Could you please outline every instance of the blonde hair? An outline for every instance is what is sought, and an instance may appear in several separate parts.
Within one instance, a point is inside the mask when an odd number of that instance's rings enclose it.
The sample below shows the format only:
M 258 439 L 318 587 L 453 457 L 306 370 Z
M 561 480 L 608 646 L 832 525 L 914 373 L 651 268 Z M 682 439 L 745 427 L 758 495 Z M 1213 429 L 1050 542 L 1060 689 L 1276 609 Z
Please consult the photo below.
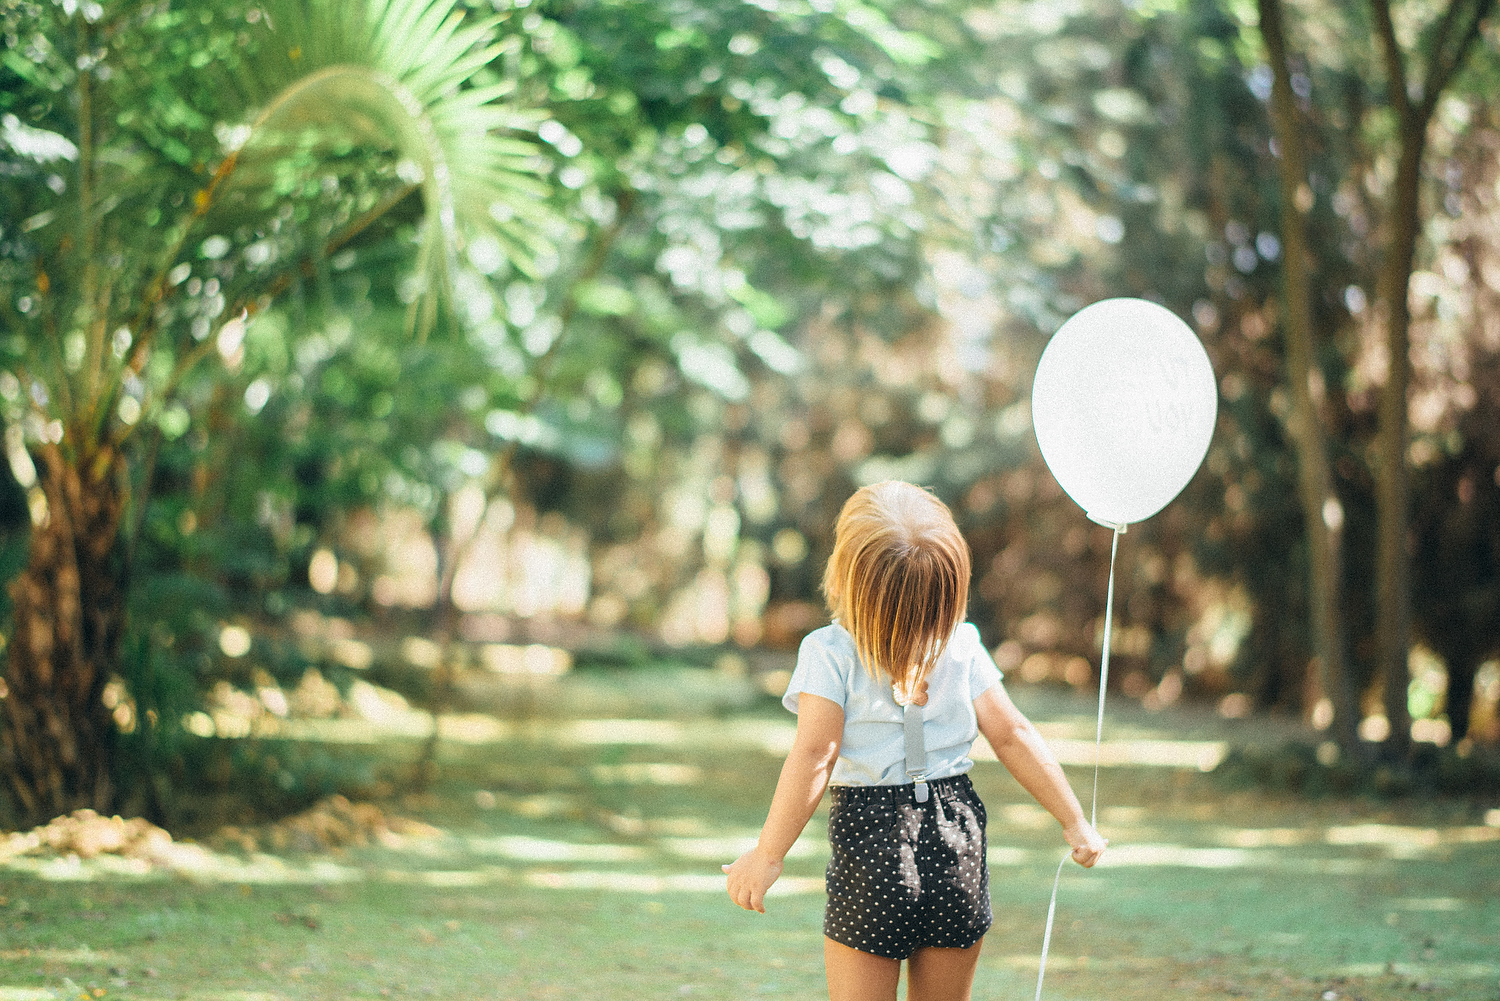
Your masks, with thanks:
M 853 637 L 861 662 L 875 680 L 886 674 L 896 688 L 911 696 L 941 656 L 955 628 L 965 618 L 971 565 L 969 549 L 946 505 L 929 491 L 901 481 L 887 481 L 861 488 L 845 502 L 836 524 L 835 546 L 825 571 L 823 587 L 830 612 Z

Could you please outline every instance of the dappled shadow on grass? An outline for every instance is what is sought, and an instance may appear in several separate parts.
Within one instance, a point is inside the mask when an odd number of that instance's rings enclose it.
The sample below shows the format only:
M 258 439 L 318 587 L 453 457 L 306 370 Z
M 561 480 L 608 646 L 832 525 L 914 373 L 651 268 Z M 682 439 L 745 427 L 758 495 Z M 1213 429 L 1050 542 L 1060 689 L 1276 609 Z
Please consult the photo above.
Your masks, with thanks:
M 230 843 L 213 848 L 223 867 L 194 874 L 138 876 L 77 868 L 71 882 L 38 871 L 0 870 L 0 987 L 65 995 L 66 980 L 127 999 L 265 996 L 286 999 L 428 997 L 637 999 L 647 997 L 818 997 L 824 992 L 820 956 L 824 820 L 814 818 L 764 916 L 741 912 L 726 899 L 719 867 L 753 842 L 792 731 L 789 718 L 758 714 L 720 720 L 590 719 L 517 726 L 504 741 L 442 744 L 440 780 L 425 796 L 389 797 L 381 808 L 427 825 L 430 835 L 310 852 L 245 853 Z M 1498 828 L 1466 804 L 1422 805 L 1227 790 L 1190 760 L 1183 767 L 1116 764 L 1101 774 L 1100 827 L 1113 844 L 1103 866 L 1064 872 L 1046 996 L 1050 999 L 1275 998 L 1406 998 L 1422 983 L 1447 1000 L 1495 1001 L 1500 950 Z M 990 811 L 990 857 L 997 923 L 986 942 L 976 997 L 1031 996 L 1051 875 L 1065 847 L 1055 824 L 995 762 L 981 760 L 972 776 Z M 1119 741 L 1204 743 L 1212 732 L 1175 733 L 1164 716 L 1157 727 L 1120 728 Z M 415 744 L 383 741 L 370 746 L 391 766 L 409 760 Z M 1072 739 L 1093 720 L 1041 719 L 1054 737 Z M 1092 768 L 1068 767 L 1076 788 L 1086 796 Z
M 819 956 L 821 894 L 774 896 L 764 916 L 739 912 L 712 886 L 684 885 L 644 864 L 639 842 L 605 842 L 598 827 L 572 823 L 549 838 L 534 837 L 499 809 L 478 813 L 469 848 L 504 850 L 509 879 L 468 883 L 446 859 L 404 858 L 382 847 L 354 854 L 361 865 L 385 864 L 402 877 L 317 887 L 202 885 L 184 882 L 57 884 L 24 877 L 7 882 L 0 920 L 7 945 L 0 953 L 0 986 L 59 991 L 65 977 L 82 986 L 95 982 L 121 998 L 228 997 L 240 990 L 287 999 L 405 997 L 585 997 L 609 1001 L 673 995 L 684 985 L 698 998 L 817 997 L 822 990 Z M 1495 874 L 1490 846 L 1456 844 L 1449 860 L 1383 864 L 1355 879 L 1310 869 L 1297 877 L 1294 896 L 1277 872 L 1197 867 L 1162 858 L 1151 865 L 1066 873 L 1048 978 L 1048 998 L 1317 998 L 1330 989 L 1369 1001 L 1409 997 L 1413 983 L 1437 988 L 1420 996 L 1492 1001 L 1500 925 L 1488 887 Z M 1052 862 L 1052 832 L 1016 826 L 1028 857 L 995 867 L 996 926 L 987 940 L 976 996 L 1030 996 Z M 1146 818 L 1123 816 L 1119 831 L 1146 820 L 1185 843 L 1226 829 L 1167 809 Z M 816 873 L 822 857 L 793 860 L 800 873 Z M 997 802 L 996 828 L 1010 805 Z
M 768 984 L 778 984 L 772 996 L 805 996 L 822 978 L 812 957 L 778 970 L 765 962 L 766 956 L 791 956 L 790 943 L 817 920 L 816 897 L 782 898 L 776 923 L 739 921 L 743 935 L 727 936 L 735 922 L 716 895 L 569 890 L 538 894 L 497 892 L 494 888 L 375 884 L 292 891 L 288 888 L 214 888 L 175 885 L 148 897 L 138 885 L 91 890 L 86 912 L 56 884 L 24 883 L 27 939 L 46 936 L 89 937 L 90 950 L 65 952 L 32 942 L 0 953 L 0 986 L 55 991 L 68 979 L 107 987 L 112 998 L 207 997 L 217 992 L 260 990 L 281 998 L 468 997 L 488 998 L 583 997 L 604 999 L 654 997 L 691 985 L 699 997 L 751 997 Z M 111 928 L 86 916 L 107 911 Z
M 170 873 L 204 882 L 255 884 L 342 882 L 387 879 L 544 888 L 632 886 L 624 876 L 538 872 L 536 867 L 554 863 L 634 867 L 638 886 L 670 885 L 691 892 L 717 892 L 717 863 L 731 860 L 752 844 L 794 727 L 788 720 L 754 716 L 732 720 L 586 719 L 540 725 L 510 723 L 504 742 L 444 744 L 441 759 L 446 783 L 433 796 L 408 798 L 396 805 L 431 816 L 432 824 L 391 820 L 375 805 L 342 803 L 343 813 L 370 812 L 382 821 L 368 836 L 318 839 L 328 824 L 297 824 L 297 819 L 260 828 L 225 828 L 205 845 L 179 844 L 161 864 L 69 848 L 0 857 L 0 866 L 52 880 L 123 879 Z M 1234 825 L 1224 792 L 1205 778 L 1199 754 L 1214 741 L 1175 741 L 1139 730 L 1103 755 L 1101 826 L 1116 842 L 1101 868 L 1139 868 L 1363 872 L 1388 860 L 1449 858 L 1457 846 L 1500 841 L 1500 827 L 1451 818 L 1443 825 L 1317 822 L 1303 813 L 1288 827 L 1266 827 L 1264 813 Z M 975 781 L 994 806 L 991 867 L 1043 866 L 1060 844 L 1054 822 L 1018 790 L 997 763 L 976 749 Z M 826 854 L 816 820 L 792 856 L 792 863 Z M 1050 741 L 1068 741 L 1078 721 L 1041 720 Z M 396 759 L 413 748 L 386 740 L 379 752 Z M 1087 764 L 1087 755 L 1064 756 L 1065 763 Z M 1091 769 L 1081 769 L 1080 794 Z M 477 823 L 493 832 L 466 830 Z

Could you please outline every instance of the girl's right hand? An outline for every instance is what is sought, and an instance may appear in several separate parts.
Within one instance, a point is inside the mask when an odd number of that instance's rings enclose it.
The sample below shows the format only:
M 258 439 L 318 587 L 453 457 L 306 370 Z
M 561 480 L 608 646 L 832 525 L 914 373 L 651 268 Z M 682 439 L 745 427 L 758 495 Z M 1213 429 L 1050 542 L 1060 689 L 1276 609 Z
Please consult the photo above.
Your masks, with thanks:
M 1065 829 L 1064 833 L 1068 842 L 1072 847 L 1072 859 L 1085 868 L 1093 867 L 1099 860 L 1108 844 L 1108 840 L 1102 837 L 1092 825 L 1085 821 L 1076 826 Z
M 734 863 L 720 866 L 728 876 L 727 891 L 736 904 L 744 909 L 764 913 L 764 899 L 767 891 L 780 875 L 783 869 L 783 862 L 769 857 L 757 846 L 742 854 Z

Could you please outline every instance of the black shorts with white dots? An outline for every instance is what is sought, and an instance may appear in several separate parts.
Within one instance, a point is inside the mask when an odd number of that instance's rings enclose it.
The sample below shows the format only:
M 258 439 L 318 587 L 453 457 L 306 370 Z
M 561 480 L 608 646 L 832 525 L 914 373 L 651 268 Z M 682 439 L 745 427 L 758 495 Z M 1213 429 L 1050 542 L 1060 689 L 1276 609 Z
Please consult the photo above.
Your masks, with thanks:
M 930 796 L 925 803 L 916 803 L 913 784 L 832 787 L 828 837 L 832 853 L 826 876 L 828 898 L 824 920 L 824 934 L 835 942 L 879 956 L 903 960 L 922 947 L 967 948 L 979 942 L 992 923 L 986 850 L 986 812 L 966 774 L 930 782 Z

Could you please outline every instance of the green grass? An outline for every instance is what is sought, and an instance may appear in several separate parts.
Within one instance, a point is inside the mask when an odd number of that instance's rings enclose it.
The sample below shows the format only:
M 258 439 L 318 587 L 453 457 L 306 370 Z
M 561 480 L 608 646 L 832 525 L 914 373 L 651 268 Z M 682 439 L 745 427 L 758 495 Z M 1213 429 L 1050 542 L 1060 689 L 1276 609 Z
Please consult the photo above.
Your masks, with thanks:
M 82 996 L 128 999 L 535 998 L 815 998 L 823 994 L 820 875 L 826 859 L 821 815 L 809 826 L 806 854 L 788 860 L 787 893 L 770 899 L 766 916 L 738 911 L 722 893 L 718 867 L 762 821 L 791 718 L 763 702 L 694 721 L 685 710 L 667 727 L 606 730 L 638 742 L 606 742 L 564 720 L 538 719 L 497 743 L 445 747 L 441 782 L 427 794 L 383 804 L 389 812 L 427 821 L 442 834 L 312 856 L 241 861 L 190 880 L 179 876 L 111 877 L 90 864 L 38 874 L 0 867 L 0 1001 Z M 1229 791 L 1196 770 L 1119 767 L 1102 772 L 1100 823 L 1119 865 L 1064 872 L 1044 998 L 1058 1000 L 1317 998 L 1500 1000 L 1500 844 L 1481 820 L 1488 804 L 1400 804 Z M 973 775 L 989 810 L 995 925 L 986 941 L 975 998 L 1031 998 L 1052 875 L 1065 847 L 1056 829 L 995 763 L 981 762 Z M 1139 739 L 1238 738 L 1203 716 L 1134 715 L 1123 710 L 1105 726 Z M 1093 731 L 1090 705 L 1017 691 L 1017 699 L 1039 722 Z M 410 760 L 415 742 L 380 745 L 386 761 Z M 1086 806 L 1091 769 L 1069 773 Z M 639 716 L 645 707 L 617 701 L 610 709 Z

